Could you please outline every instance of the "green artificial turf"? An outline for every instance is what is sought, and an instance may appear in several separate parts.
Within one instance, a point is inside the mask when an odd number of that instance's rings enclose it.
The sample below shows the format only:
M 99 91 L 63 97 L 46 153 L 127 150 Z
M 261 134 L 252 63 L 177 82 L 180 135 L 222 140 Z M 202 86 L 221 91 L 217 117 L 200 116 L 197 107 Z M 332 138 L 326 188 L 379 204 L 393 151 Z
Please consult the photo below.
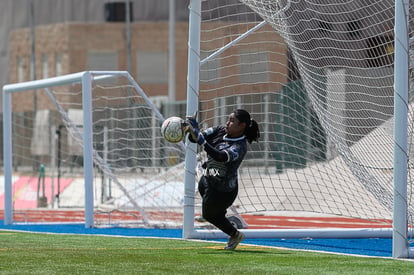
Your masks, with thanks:
M 241 245 L 234 251 L 223 250 L 224 244 L 220 243 L 170 239 L 116 237 L 89 235 L 65 235 L 0 231 L 0 274 L 175 274 L 414 274 L 414 261 L 350 256 L 253 246 Z

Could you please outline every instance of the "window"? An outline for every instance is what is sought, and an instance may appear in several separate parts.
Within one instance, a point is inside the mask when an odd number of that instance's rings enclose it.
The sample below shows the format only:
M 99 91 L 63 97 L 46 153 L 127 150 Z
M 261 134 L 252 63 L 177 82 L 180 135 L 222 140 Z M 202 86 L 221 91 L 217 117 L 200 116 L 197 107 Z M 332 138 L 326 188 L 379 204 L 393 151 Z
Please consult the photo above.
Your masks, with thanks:
M 147 52 L 139 51 L 137 54 L 137 78 L 138 82 L 148 84 L 164 84 L 168 83 L 168 52 Z
M 62 73 L 62 57 L 60 53 L 56 53 L 55 56 L 55 72 L 56 76 L 60 76 Z
M 118 65 L 118 56 L 116 52 L 95 52 L 92 51 L 88 52 L 87 62 L 88 70 L 118 70 L 119 66 Z
M 221 63 L 219 58 L 215 58 L 211 59 L 204 63 L 200 68 L 200 81 L 202 82 L 206 82 L 211 84 L 214 83 L 219 83 L 220 73 L 220 67 Z M 200 56 L 200 60 L 204 60 L 203 59 L 208 57 L 211 53 L 205 52 L 201 52 Z
M 372 37 L 367 40 L 367 62 L 369 67 L 373 67 L 392 66 L 394 59 L 394 41 L 393 37 L 389 36 L 378 36 L 376 37 Z
M 17 82 L 23 82 L 24 80 L 24 72 L 23 63 L 23 59 L 20 55 L 17 59 Z
M 239 57 L 240 83 L 253 83 L 266 82 L 269 80 L 269 76 L 268 71 L 269 71 L 268 64 L 268 54 L 261 52 L 240 52 Z
M 317 21 L 318 25 L 318 28 L 320 32 L 324 33 L 331 32 L 333 29 L 332 23 L 325 21 L 319 20 Z
M 347 30 L 349 37 L 354 38 L 356 38 L 360 36 L 361 35 L 361 31 L 362 25 L 361 21 L 357 20 L 355 20 L 347 23 Z
M 48 78 L 48 56 L 47 54 L 43 54 L 42 57 L 42 77 L 43 79 Z
M 35 80 L 37 76 L 36 74 L 36 70 L 34 62 L 36 61 L 34 60 L 33 56 L 31 56 L 30 61 L 30 80 Z

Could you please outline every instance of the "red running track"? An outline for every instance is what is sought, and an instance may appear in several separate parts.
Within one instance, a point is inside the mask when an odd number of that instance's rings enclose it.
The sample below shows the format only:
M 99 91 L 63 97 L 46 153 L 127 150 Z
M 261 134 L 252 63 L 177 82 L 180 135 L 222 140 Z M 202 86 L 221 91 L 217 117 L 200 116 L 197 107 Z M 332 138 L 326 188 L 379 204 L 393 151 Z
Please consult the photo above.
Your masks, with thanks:
M 392 221 L 383 219 L 368 220 L 344 217 L 307 217 L 285 216 L 249 215 L 242 215 L 249 229 L 295 229 L 328 228 L 383 228 L 392 227 Z M 84 222 L 84 210 L 62 209 L 50 210 L 28 209 L 26 210 L 20 209 L 15 211 L 13 220 L 17 222 L 36 222 L 40 223 L 50 222 L 57 223 Z M 99 221 L 104 224 L 110 218 L 111 221 L 136 221 L 142 218 L 139 212 L 130 212 L 127 213 L 123 212 L 111 212 L 111 214 L 100 212 L 96 212 L 94 217 L 95 221 Z M 168 219 L 171 221 L 181 221 L 183 217 L 179 214 L 173 215 L 168 212 Z M 0 208 L 0 219 L 4 219 L 4 211 Z M 163 216 L 159 213 L 149 213 L 153 219 L 155 215 Z

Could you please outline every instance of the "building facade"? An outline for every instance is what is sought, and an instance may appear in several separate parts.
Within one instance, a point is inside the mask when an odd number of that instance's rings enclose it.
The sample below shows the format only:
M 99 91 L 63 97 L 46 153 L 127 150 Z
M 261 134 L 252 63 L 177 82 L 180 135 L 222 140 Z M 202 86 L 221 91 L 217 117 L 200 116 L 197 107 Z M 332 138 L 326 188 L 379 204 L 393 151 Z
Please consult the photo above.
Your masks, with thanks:
M 150 97 L 168 95 L 169 30 L 168 22 L 135 22 L 131 24 L 131 51 L 128 55 L 125 28 L 125 23 L 110 23 L 61 23 L 36 27 L 36 71 L 37 79 L 41 79 L 89 70 L 128 70 L 128 60 L 130 56 L 130 74 Z M 30 30 L 26 28 L 13 31 L 10 36 L 10 83 L 29 81 L 32 73 L 31 60 Z M 176 101 L 186 100 L 188 39 L 188 22 L 177 22 L 175 30 L 175 78 Z M 274 38 L 278 43 L 268 44 L 261 50 L 271 52 L 280 52 L 280 55 L 270 54 L 266 57 L 273 60 L 272 64 L 279 64 L 278 68 L 267 68 L 271 71 L 278 72 L 287 70 L 287 47 L 283 46 L 282 39 L 276 33 Z M 13 111 L 26 111 L 33 110 L 33 97 L 16 94 L 22 98 L 12 102 L 18 102 L 19 106 L 13 106 Z M 286 74 L 268 74 L 278 79 L 271 79 L 270 83 L 275 83 L 274 91 L 279 90 L 283 84 L 287 82 Z M 39 98 L 37 104 L 37 110 L 50 108 L 46 102 Z M 221 87 L 222 83 L 208 83 L 201 84 L 212 88 Z M 229 51 L 228 55 L 233 57 L 234 64 L 238 64 L 237 53 Z M 255 84 L 246 88 L 246 92 L 262 89 Z M 226 79 L 236 83 L 243 83 L 243 79 Z M 241 47 L 236 50 L 243 52 L 245 48 Z M 257 36 L 253 39 L 264 39 L 264 37 Z M 219 45 L 209 45 L 216 49 Z

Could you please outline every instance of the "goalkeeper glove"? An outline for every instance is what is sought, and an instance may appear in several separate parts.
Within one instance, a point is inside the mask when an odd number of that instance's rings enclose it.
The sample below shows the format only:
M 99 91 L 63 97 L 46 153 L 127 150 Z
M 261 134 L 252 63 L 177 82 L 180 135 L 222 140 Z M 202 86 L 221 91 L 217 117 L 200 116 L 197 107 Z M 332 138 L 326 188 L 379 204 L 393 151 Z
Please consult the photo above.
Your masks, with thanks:
M 201 133 L 200 132 L 198 128 L 193 128 L 190 124 L 186 126 L 186 132 L 190 133 L 189 140 L 194 143 L 199 143 L 197 144 L 202 145 L 206 143 L 205 139 L 203 134 Z
M 193 129 L 199 128 L 199 124 L 195 117 L 195 116 L 191 117 L 187 117 L 186 120 L 187 123 L 192 126 Z
M 197 116 L 197 111 L 196 111 L 193 116 L 190 116 L 186 117 L 186 124 L 185 131 L 190 133 L 191 137 L 189 140 L 192 142 L 195 142 L 199 144 L 199 145 L 203 145 L 206 142 L 203 134 L 200 133 L 199 128 L 199 124 L 196 118 Z
M 200 131 L 198 128 L 198 122 L 193 118 L 186 120 L 186 124 L 184 128 L 186 133 L 187 131 L 190 135 L 189 140 L 194 143 L 199 143 L 197 144 L 202 145 L 206 142 L 204 136 Z
M 195 141 L 196 142 L 200 145 L 204 145 L 206 142 L 206 141 L 203 134 L 201 133 L 200 132 L 198 128 L 193 128 L 193 132 L 192 136 Z M 195 137 L 197 138 L 194 138 Z

